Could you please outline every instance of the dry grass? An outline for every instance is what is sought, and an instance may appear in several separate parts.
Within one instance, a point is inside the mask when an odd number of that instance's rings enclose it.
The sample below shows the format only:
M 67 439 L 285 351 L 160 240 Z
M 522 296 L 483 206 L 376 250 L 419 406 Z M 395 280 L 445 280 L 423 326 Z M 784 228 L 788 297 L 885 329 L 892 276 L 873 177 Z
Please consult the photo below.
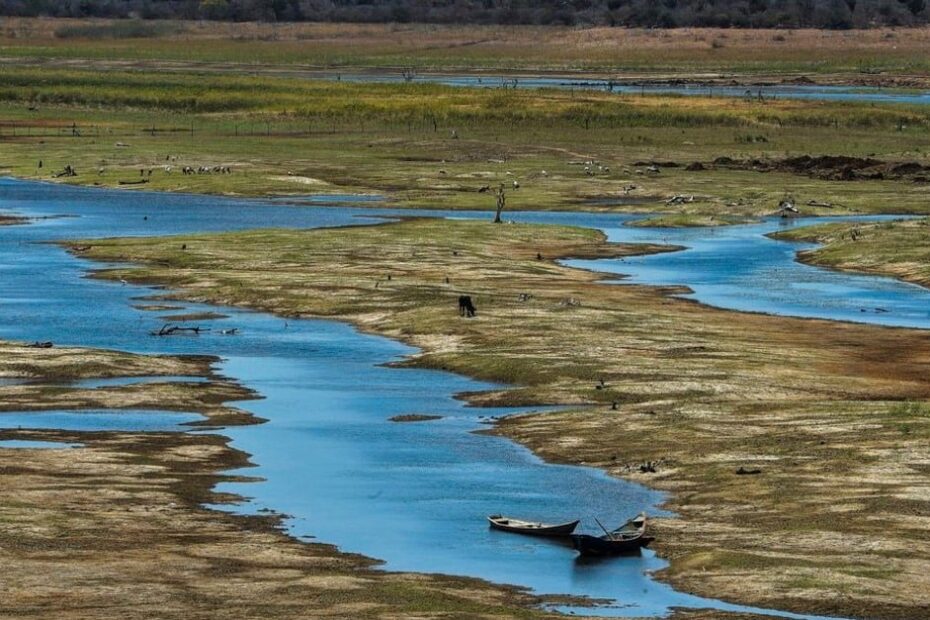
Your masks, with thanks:
M 165 61 L 234 61 L 248 64 L 303 65 L 334 68 L 415 66 L 424 69 L 476 69 L 569 70 L 596 69 L 601 71 L 691 75 L 697 70 L 712 73 L 724 71 L 828 74 L 832 72 L 861 75 L 862 79 L 881 81 L 889 76 L 872 76 L 878 70 L 919 77 L 927 65 L 930 33 L 927 28 L 881 29 L 854 31 L 712 29 L 690 28 L 670 30 L 512 26 L 476 26 L 341 24 L 280 24 L 193 22 L 161 23 L 162 36 L 108 41 L 56 37 L 56 33 L 90 24 L 106 29 L 108 20 L 7 19 L 0 31 L 0 48 L 6 55 L 42 57 L 118 57 L 127 60 L 159 59 Z

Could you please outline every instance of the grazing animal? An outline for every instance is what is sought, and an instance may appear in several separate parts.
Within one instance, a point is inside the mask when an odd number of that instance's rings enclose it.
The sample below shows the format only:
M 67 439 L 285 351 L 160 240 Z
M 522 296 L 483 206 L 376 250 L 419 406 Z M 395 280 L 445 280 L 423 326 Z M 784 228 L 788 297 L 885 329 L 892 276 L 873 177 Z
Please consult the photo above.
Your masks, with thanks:
M 470 296 L 466 295 L 462 295 L 458 297 L 459 315 L 464 316 L 470 318 L 476 316 L 476 309 Z

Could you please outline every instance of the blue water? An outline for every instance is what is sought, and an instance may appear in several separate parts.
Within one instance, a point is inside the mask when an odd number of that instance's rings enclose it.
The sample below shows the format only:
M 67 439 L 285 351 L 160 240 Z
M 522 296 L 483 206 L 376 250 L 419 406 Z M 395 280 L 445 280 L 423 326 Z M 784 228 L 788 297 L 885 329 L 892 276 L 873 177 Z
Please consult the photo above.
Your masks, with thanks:
M 27 440 L 0 440 L 0 448 L 13 449 L 68 449 L 82 447 L 78 444 L 65 443 L 49 441 Z
M 152 410 L 84 410 L 76 411 L 60 410 L 50 411 L 18 412 L 0 412 L 0 429 L 49 430 L 58 430 L 88 432 L 111 432 L 115 431 L 136 432 L 168 432 L 190 430 L 183 425 L 203 420 L 201 415 L 193 413 L 183 413 Z
M 91 389 L 113 387 L 121 387 L 144 384 L 159 383 L 205 383 L 211 380 L 207 378 L 196 376 L 180 376 L 162 375 L 160 376 L 124 377 L 115 377 L 84 379 L 73 381 L 68 384 L 69 387 Z
M 0 179 L 0 210 L 36 216 L 65 214 L 77 217 L 38 220 L 32 225 L 0 228 L 0 338 L 159 353 L 215 354 L 224 358 L 217 371 L 261 393 L 265 399 L 236 404 L 268 420 L 266 424 L 222 430 L 257 465 L 243 471 L 266 481 L 222 486 L 249 498 L 245 504 L 223 508 L 242 512 L 269 508 L 293 516 L 286 523 L 291 532 L 384 560 L 386 569 L 463 574 L 526 586 L 540 593 L 575 594 L 615 600 L 617 604 L 600 613 L 631 616 L 664 615 L 674 606 L 745 609 L 676 592 L 646 574 L 666 565 L 651 553 L 594 564 L 576 562 L 574 551 L 558 545 L 489 531 L 483 517 L 496 512 L 555 520 L 582 517 L 584 531 L 597 532 L 592 516 L 616 524 L 643 509 L 658 515 L 662 494 L 591 469 L 547 464 L 508 440 L 471 433 L 490 417 L 512 411 L 465 408 L 454 393 L 497 387 L 442 372 L 384 367 L 384 363 L 415 352 L 407 346 L 332 321 L 284 319 L 261 313 L 185 303 L 185 312 L 222 311 L 228 317 L 198 323 L 214 330 L 197 337 L 155 338 L 148 333 L 162 324 L 158 313 L 133 308 L 154 290 L 85 278 L 87 269 L 99 266 L 70 256 L 48 240 L 134 235 L 155 235 L 270 227 L 319 227 L 377 222 L 390 212 L 361 204 L 336 208 L 294 207 L 283 202 L 78 188 Z M 569 213 L 513 213 L 512 220 L 573 224 L 601 228 L 616 240 L 682 243 L 694 248 L 681 253 L 595 263 L 599 269 L 633 272 L 636 281 L 691 285 L 695 299 L 748 310 L 846 318 L 879 323 L 928 325 L 930 318 L 916 316 L 913 309 L 930 301 L 930 292 L 884 279 L 831 272 L 793 264 L 793 247 L 760 236 L 780 226 L 778 221 L 721 230 L 661 230 L 626 227 L 629 216 Z M 200 416 L 167 412 L 58 412 L 0 413 L 0 427 L 157 431 L 185 429 Z M 771 270 L 797 270 L 807 278 L 803 286 L 772 286 Z M 413 423 L 389 422 L 390 416 L 412 413 L 441 415 L 441 420 Z M 862 300 L 877 296 L 888 313 L 857 312 Z M 489 213 L 432 214 L 490 218 Z M 239 328 L 237 336 L 220 335 L 219 328 Z
M 797 251 L 816 247 L 807 243 L 788 243 L 767 238 L 765 234 L 790 226 L 802 226 L 845 219 L 868 220 L 891 220 L 895 216 L 877 216 L 866 218 L 809 218 L 792 224 L 774 217 L 760 223 L 712 229 L 644 229 L 617 225 L 603 228 L 610 240 L 627 242 L 660 241 L 687 247 L 684 251 L 651 256 L 596 261 L 582 260 L 565 261 L 568 265 L 627 276 L 623 282 L 662 285 L 687 285 L 693 292 L 681 296 L 726 309 L 920 328 L 930 328 L 930 290 L 894 279 L 836 272 L 799 263 L 794 259 Z
M 703 96 L 740 97 L 763 98 L 887 103 L 930 104 L 930 92 L 876 87 L 833 85 L 776 84 L 760 86 L 743 86 L 721 85 L 614 82 L 612 92 L 619 95 L 642 94 L 640 93 Z M 469 75 L 434 73 L 423 73 L 414 78 L 413 83 L 434 83 L 452 86 L 479 88 L 513 88 L 526 89 L 543 88 L 608 91 L 609 83 L 607 79 L 588 79 L 575 76 L 519 76 L 515 83 L 510 76 Z M 334 80 L 337 76 L 343 81 L 370 83 L 400 83 L 405 81 L 401 74 L 342 73 L 322 75 Z

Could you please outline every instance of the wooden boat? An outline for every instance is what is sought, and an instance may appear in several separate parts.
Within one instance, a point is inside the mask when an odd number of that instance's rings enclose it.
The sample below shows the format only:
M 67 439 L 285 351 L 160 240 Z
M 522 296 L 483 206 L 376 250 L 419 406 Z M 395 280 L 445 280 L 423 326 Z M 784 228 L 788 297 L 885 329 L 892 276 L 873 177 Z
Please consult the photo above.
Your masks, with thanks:
M 647 517 L 645 513 L 641 513 L 618 528 L 601 536 L 583 535 L 571 535 L 574 548 L 582 555 L 604 556 L 635 552 L 648 545 L 655 539 L 645 535 Z
M 557 524 L 551 524 L 527 521 L 512 518 L 501 515 L 490 515 L 488 520 L 492 528 L 504 531 L 528 535 L 556 537 L 567 537 L 574 531 L 580 521 L 577 520 L 567 523 Z

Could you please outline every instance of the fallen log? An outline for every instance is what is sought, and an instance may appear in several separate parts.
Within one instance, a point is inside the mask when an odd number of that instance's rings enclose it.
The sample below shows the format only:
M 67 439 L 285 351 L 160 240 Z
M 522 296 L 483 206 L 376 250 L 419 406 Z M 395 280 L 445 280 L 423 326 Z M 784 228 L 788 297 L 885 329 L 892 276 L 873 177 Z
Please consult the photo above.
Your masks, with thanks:
M 184 333 L 191 333 L 198 335 L 202 332 L 210 331 L 208 329 L 199 327 L 186 327 L 169 324 L 165 324 L 157 331 L 150 332 L 152 336 L 169 336 Z

